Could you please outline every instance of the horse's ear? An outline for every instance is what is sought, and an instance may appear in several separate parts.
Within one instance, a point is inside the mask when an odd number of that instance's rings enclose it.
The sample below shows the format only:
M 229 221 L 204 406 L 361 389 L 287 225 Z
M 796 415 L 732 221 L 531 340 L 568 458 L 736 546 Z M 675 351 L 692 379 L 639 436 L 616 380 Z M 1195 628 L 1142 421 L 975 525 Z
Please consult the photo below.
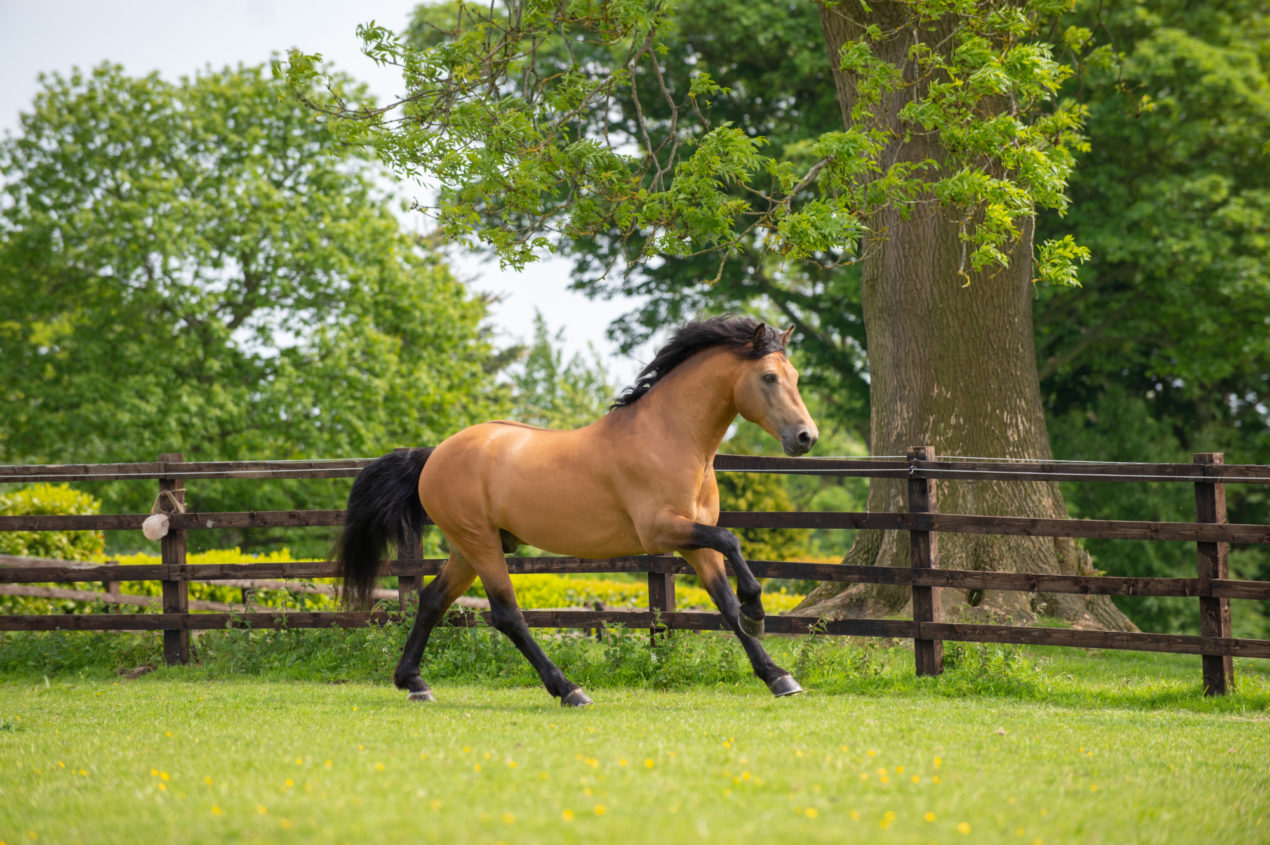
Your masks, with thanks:
M 781 344 L 784 348 L 788 343 L 796 327 L 792 326 L 781 333 Z
M 761 322 L 756 328 L 752 336 L 751 343 L 756 347 L 760 347 L 765 343 L 767 335 L 768 329 L 765 322 Z

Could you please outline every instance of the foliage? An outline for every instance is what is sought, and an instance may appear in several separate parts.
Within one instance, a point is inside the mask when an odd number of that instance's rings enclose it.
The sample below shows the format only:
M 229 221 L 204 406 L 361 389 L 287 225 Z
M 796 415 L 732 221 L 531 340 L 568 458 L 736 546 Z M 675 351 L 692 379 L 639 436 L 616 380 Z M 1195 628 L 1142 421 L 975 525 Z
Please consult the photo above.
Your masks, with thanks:
M 256 67 L 210 71 L 175 82 L 126 76 L 118 66 L 48 76 L 17 134 L 0 141 L 0 168 L 5 174 L 0 222 L 0 460 L 11 462 L 147 460 L 164 451 L 184 451 L 187 458 L 244 459 L 374 455 L 396 446 L 432 442 L 457 427 L 493 415 L 499 404 L 484 366 L 491 352 L 480 325 L 486 306 L 468 293 L 420 239 L 404 231 L 369 165 Z M 318 481 L 237 488 L 212 480 L 190 490 L 196 507 L 213 510 L 339 505 L 343 487 Z M 114 484 L 101 493 L 115 509 L 148 509 L 154 491 Z M 339 76 L 331 84 L 361 103 L 362 90 Z M 245 537 L 224 535 L 208 542 L 243 542 Z
M 844 71 L 858 75 L 861 98 L 845 125 L 823 133 L 790 155 L 771 154 L 766 137 L 712 115 L 711 102 L 729 94 L 729 62 L 710 66 L 687 54 L 668 64 L 675 27 L 673 7 L 641 2 L 572 5 L 522 0 L 502 12 L 458 3 L 420 9 L 409 40 L 373 23 L 359 29 L 364 51 L 379 62 L 401 67 L 408 94 L 397 109 L 364 109 L 337 96 L 318 100 L 310 93 L 321 76 L 320 57 L 293 50 L 281 71 L 297 94 L 331 119 L 348 140 L 366 144 L 401 175 L 434 177 L 443 191 L 433 212 L 447 236 L 482 241 L 511 265 L 522 266 L 558 232 L 565 240 L 610 236 L 622 243 L 622 262 L 716 253 L 721 261 L 738 249 L 752 248 L 782 258 L 834 265 L 856 260 L 870 236 L 863 221 L 876 210 L 939 201 L 962 220 L 967 253 L 963 269 L 1004 263 L 1004 248 L 1036 205 L 1061 208 L 1073 147 L 1080 147 L 1081 109 L 1054 96 L 1068 72 L 1039 34 L 1059 7 L 1045 0 L 1016 4 L 978 4 L 917 0 L 902 4 L 899 20 L 881 20 L 834 58 Z M 876 49 L 901 31 L 934 27 L 951 13 L 959 17 L 945 50 L 913 47 L 914 79 L 905 78 Z M 941 160 L 893 161 L 886 150 L 906 132 L 937 136 L 948 155 Z M 886 116 L 883 100 L 900 92 L 906 102 L 896 125 Z M 1063 278 L 1061 258 L 1051 269 Z M 1003 97 L 1015 105 L 1003 112 Z
M 80 561 L 90 560 L 104 550 L 104 534 L 94 531 L 1 531 L 0 536 L 0 554 Z M 87 514 L 100 514 L 101 501 L 89 494 L 74 490 L 65 484 L 56 485 L 41 483 L 0 494 L 0 516 Z
M 1085 6 L 1071 20 L 1117 52 L 1115 63 L 1089 64 L 1069 84 L 1071 94 L 1089 102 L 1089 143 L 1071 180 L 1071 210 L 1061 223 L 1044 214 L 1038 219 L 1041 231 L 1068 230 L 1093 253 L 1081 272 L 1080 291 L 1040 289 L 1036 317 L 1038 359 L 1056 456 L 1073 459 L 1190 461 L 1195 451 L 1224 451 L 1227 463 L 1270 463 L 1270 269 L 1265 260 L 1270 239 L 1270 179 L 1264 142 L 1270 135 L 1270 23 L 1263 4 L 1233 0 L 1199 6 L 1172 0 L 1154 0 L 1146 4 Z M 1186 520 L 1194 517 L 1192 491 L 1183 485 L 1086 485 L 1065 489 L 1065 498 L 1081 517 Z M 1183 544 L 1117 544 L 1089 542 L 1098 567 L 1116 575 L 1193 576 L 1194 552 Z M 1116 600 L 1145 629 L 1196 633 L 1199 625 L 1193 601 L 1128 597 Z M 1230 522 L 1264 522 L 1268 498 L 1255 486 L 1227 485 Z M 1237 549 L 1232 557 L 1233 578 L 1270 579 L 1270 548 Z M 1263 636 L 1270 625 L 1265 606 L 1235 603 L 1248 636 Z

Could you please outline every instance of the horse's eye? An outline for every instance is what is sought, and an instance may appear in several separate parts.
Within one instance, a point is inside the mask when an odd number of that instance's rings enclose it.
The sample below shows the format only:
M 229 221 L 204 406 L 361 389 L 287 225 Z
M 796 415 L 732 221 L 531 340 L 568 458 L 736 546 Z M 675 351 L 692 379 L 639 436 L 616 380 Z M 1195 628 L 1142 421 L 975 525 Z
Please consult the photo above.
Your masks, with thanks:
M 777 379 L 776 374 L 772 373 L 767 373 L 762 376 L 762 381 L 767 384 L 772 384 L 776 383 Z

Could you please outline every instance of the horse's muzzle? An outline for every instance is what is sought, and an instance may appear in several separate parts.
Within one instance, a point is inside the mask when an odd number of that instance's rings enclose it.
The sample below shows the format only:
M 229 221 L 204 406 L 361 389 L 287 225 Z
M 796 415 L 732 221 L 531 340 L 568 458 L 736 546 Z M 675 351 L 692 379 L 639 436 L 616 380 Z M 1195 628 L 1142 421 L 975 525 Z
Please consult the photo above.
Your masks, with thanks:
M 818 431 L 813 427 L 801 426 L 783 433 L 781 438 L 784 451 L 790 456 L 800 456 L 805 454 L 814 446 L 818 439 Z

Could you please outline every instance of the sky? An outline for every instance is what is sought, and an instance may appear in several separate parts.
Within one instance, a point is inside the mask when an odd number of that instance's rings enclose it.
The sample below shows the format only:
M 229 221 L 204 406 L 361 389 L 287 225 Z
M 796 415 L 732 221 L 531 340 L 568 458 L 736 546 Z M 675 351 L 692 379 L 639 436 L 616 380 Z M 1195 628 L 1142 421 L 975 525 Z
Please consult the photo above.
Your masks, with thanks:
M 154 71 L 170 81 L 210 66 L 262 63 L 292 47 L 322 55 L 336 67 L 366 82 L 383 101 L 400 93 L 400 79 L 391 68 L 380 68 L 360 53 L 355 26 L 372 20 L 393 30 L 402 28 L 416 2 L 409 0 L 219 0 L 213 3 L 169 0 L 0 0 L 0 136 L 17 132 L 20 112 L 27 110 L 40 87 L 37 77 L 40 72 L 68 73 L 72 67 L 88 68 L 108 60 L 122 65 L 129 74 L 142 76 Z M 476 289 L 504 297 L 491 311 L 501 344 L 531 339 L 534 308 L 540 309 L 553 330 L 562 330 L 567 353 L 585 352 L 591 343 L 609 367 L 610 380 L 619 386 L 632 382 L 641 359 L 651 358 L 651 349 L 640 349 L 635 359 L 619 356 L 606 331 L 609 322 L 632 307 L 634 300 L 597 302 L 568 290 L 569 263 L 557 260 L 538 261 L 521 273 L 500 270 L 497 263 L 460 256 L 452 263 L 457 274 Z

